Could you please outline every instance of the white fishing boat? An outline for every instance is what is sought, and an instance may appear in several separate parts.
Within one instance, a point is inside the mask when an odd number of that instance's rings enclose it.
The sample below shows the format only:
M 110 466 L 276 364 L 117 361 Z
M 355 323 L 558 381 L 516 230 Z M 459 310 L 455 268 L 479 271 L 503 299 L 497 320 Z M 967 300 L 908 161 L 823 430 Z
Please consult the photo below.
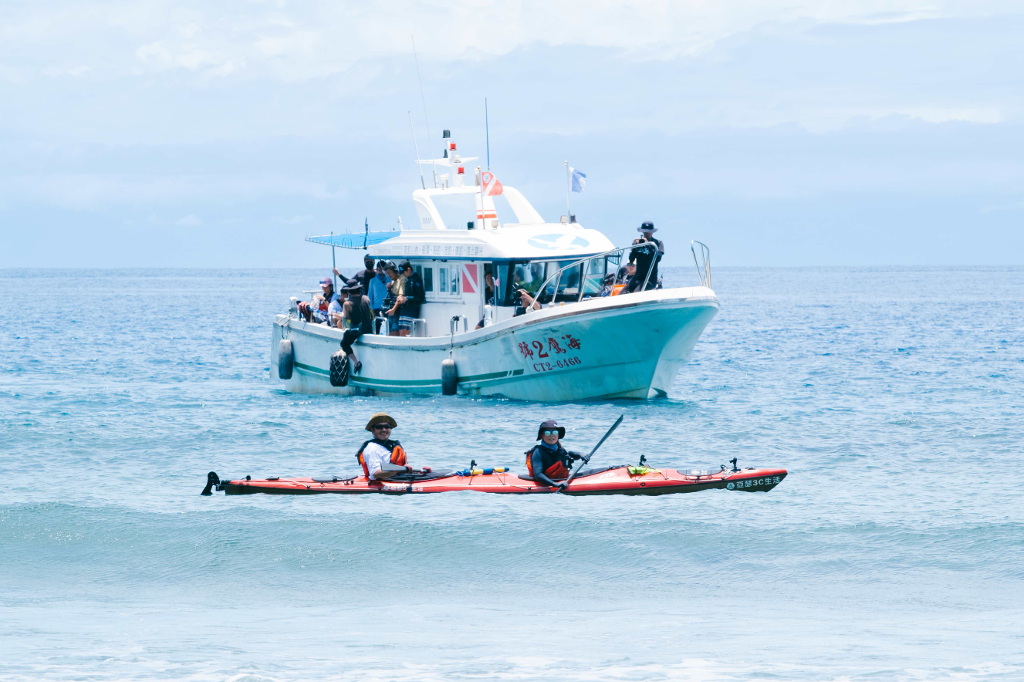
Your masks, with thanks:
M 361 248 L 376 259 L 408 260 L 421 278 L 426 295 L 410 336 L 362 335 L 353 347 L 363 367 L 356 372 L 339 346 L 344 330 L 306 321 L 293 300 L 289 312 L 274 317 L 270 374 L 292 392 L 397 396 L 430 393 L 491 396 L 543 401 L 568 401 L 599 398 L 648 398 L 665 395 L 720 304 L 711 286 L 709 251 L 701 242 L 690 242 L 697 271 L 696 286 L 669 289 L 641 287 L 636 292 L 602 296 L 606 273 L 615 273 L 633 247 L 616 248 L 601 232 L 585 228 L 568 215 L 556 223 L 547 223 L 520 192 L 497 181 L 490 172 L 468 166 L 445 130 L 446 158 L 419 162 L 433 166 L 436 186 L 412 192 L 420 225 L 415 229 L 308 237 L 311 241 L 337 248 Z M 518 290 L 525 289 L 538 303 L 539 309 L 521 307 Z M 492 275 L 494 296 L 485 299 L 485 276 Z

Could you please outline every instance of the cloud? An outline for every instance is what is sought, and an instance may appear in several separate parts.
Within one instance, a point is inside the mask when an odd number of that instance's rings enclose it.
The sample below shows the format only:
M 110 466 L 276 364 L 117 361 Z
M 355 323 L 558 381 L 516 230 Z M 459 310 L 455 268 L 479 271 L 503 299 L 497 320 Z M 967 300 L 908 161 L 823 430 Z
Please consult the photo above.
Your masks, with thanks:
M 176 225 L 187 226 L 198 226 L 203 224 L 203 220 L 194 215 L 190 214 L 183 217 L 176 221 Z
M 43 74 L 47 76 L 54 77 L 67 76 L 78 77 L 87 74 L 90 70 L 90 66 L 80 65 L 79 66 L 69 67 L 52 67 L 43 70 Z
M 986 205 L 981 208 L 981 213 L 986 214 L 995 212 L 1024 210 L 1024 201 L 1019 201 L 1004 204 Z
M 290 225 L 305 224 L 313 222 L 316 219 L 311 215 L 296 215 L 289 218 L 279 218 L 275 220 L 277 222 Z
M 919 0 L 855 0 L 839 3 L 822 3 L 815 0 L 744 0 L 736 2 L 605 0 L 582 11 L 578 0 L 496 0 L 465 3 L 430 3 L 408 0 L 380 3 L 317 1 L 292 4 L 153 0 L 116 0 L 105 2 L 24 3 L 6 11 L 0 41 L 20 62 L 37 65 L 41 73 L 74 52 L 101 78 L 177 69 L 205 76 L 265 77 L 286 81 L 299 81 L 343 72 L 359 62 L 410 55 L 414 34 L 421 59 L 440 62 L 498 57 L 531 45 L 600 47 L 624 50 L 634 59 L 668 59 L 705 52 L 722 40 L 767 24 L 883 24 L 927 18 L 986 16 L 1014 9 L 1014 2 L 931 2 L 924 10 Z
M 106 206 L 129 206 L 162 205 L 184 202 L 201 202 L 212 205 L 240 203 L 267 196 L 292 197 L 334 202 L 344 198 L 347 193 L 340 189 L 329 189 L 324 181 L 318 178 L 302 179 L 267 173 L 250 174 L 236 168 L 224 174 L 208 175 L 174 172 L 159 175 L 131 174 L 78 173 L 26 174 L 6 179 L 5 186 L 1 187 L 0 200 L 36 201 L 78 210 L 88 210 Z M 142 157 L 121 163 L 146 164 Z M 193 216 L 185 216 L 182 220 L 197 219 Z

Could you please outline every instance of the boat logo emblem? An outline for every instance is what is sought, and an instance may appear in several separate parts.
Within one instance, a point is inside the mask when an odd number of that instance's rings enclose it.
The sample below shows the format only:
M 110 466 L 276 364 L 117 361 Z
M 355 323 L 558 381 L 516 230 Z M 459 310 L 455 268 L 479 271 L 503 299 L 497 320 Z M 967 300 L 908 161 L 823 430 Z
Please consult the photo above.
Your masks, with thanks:
M 735 488 L 735 484 L 731 482 L 729 482 L 726 487 L 728 488 L 726 489 L 732 490 Z
M 527 243 L 532 247 L 545 250 L 562 250 L 571 251 L 580 250 L 590 246 L 589 241 L 579 236 L 568 234 L 553 233 L 549 234 L 538 235 L 528 238 Z

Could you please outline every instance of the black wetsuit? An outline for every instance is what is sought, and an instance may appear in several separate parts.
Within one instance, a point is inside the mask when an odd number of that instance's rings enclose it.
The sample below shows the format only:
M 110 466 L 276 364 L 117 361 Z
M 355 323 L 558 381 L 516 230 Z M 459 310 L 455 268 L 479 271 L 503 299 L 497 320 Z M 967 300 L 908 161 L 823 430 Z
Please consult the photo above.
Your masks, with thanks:
M 646 289 L 655 289 L 658 279 L 658 265 L 664 253 L 664 244 L 659 240 L 651 238 L 645 242 L 641 242 L 639 238 L 633 242 L 638 246 L 630 251 L 629 262 L 636 262 L 636 272 L 630 279 L 626 287 L 626 293 L 631 293 L 644 286 L 645 279 L 647 282 Z
M 559 444 L 551 445 L 541 442 L 533 448 L 530 454 L 532 477 L 539 482 L 552 487 L 558 487 L 559 483 L 548 476 L 545 472 L 560 463 L 565 470 L 565 475 L 558 477 L 564 479 L 572 469 L 573 456 Z

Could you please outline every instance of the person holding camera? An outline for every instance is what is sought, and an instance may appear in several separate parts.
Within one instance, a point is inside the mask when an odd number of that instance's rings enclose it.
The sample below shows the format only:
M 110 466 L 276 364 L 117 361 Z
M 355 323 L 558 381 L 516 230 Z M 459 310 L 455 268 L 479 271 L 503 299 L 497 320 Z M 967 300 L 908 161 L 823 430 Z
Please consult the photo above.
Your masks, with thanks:
M 515 309 L 514 316 L 518 316 L 541 309 L 540 302 L 532 296 L 524 288 L 520 288 L 515 292 L 520 298 L 520 304 Z
M 642 287 L 646 290 L 656 289 L 658 281 L 658 264 L 664 254 L 664 246 L 662 242 L 654 238 L 653 234 L 656 230 L 652 222 L 643 222 L 638 230 L 642 235 L 632 242 L 636 247 L 631 250 L 629 257 L 629 263 L 635 263 L 636 267 L 635 273 L 630 277 L 624 293 L 632 293 Z M 646 279 L 647 285 L 643 287 Z

